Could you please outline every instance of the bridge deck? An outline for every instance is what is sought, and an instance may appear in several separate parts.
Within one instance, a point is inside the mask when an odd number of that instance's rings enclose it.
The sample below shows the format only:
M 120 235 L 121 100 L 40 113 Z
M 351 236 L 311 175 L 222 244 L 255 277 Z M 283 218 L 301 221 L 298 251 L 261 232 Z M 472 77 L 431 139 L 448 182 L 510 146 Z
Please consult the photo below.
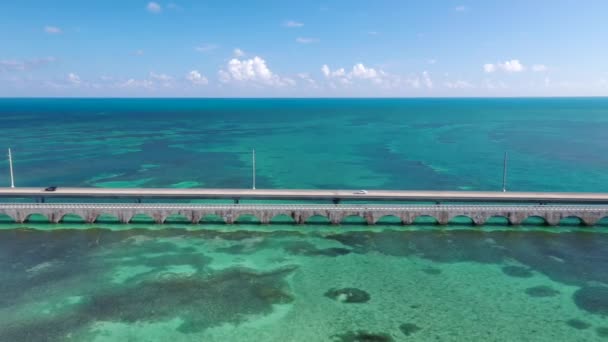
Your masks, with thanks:
M 536 203 L 608 204 L 608 193 L 544 192 L 498 192 L 476 191 L 413 191 L 391 190 L 370 190 L 364 194 L 356 194 L 357 190 L 309 190 L 287 189 L 197 189 L 147 188 L 67 188 L 60 187 L 53 191 L 44 191 L 44 188 L 33 188 L 0 188 L 0 197 L 9 198 L 125 198 L 192 199 L 255 199 L 278 200 L 323 200 L 400 201 L 465 202 L 511 202 Z

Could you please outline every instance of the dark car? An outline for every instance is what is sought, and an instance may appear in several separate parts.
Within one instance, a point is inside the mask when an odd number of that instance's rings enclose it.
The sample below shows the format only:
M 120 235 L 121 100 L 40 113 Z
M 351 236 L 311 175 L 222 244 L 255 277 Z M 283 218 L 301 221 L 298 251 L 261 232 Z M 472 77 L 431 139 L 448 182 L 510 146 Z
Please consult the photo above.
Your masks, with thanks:
M 50 186 L 46 188 L 45 187 L 44 191 L 49 191 L 47 192 L 55 191 L 57 188 L 57 186 Z

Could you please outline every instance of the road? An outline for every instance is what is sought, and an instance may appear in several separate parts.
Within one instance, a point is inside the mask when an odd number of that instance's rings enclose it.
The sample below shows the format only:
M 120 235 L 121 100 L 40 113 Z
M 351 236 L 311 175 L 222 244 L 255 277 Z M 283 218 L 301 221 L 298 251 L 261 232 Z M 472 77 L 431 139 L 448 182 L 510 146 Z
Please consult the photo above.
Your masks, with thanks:
M 163 199 L 239 199 L 284 200 L 318 200 L 329 201 L 333 200 L 390 201 L 453 202 L 505 202 L 538 203 L 602 204 L 608 204 L 608 193 L 546 192 L 498 192 L 476 191 L 417 191 L 395 190 L 370 190 L 363 194 L 356 194 L 357 190 L 309 190 L 287 189 L 186 189 L 160 188 L 67 188 L 60 187 L 53 191 L 44 191 L 44 188 L 19 188 L 0 188 L 0 197 L 11 198 L 111 198 L 119 199 L 124 198 L 144 199 L 148 198 Z

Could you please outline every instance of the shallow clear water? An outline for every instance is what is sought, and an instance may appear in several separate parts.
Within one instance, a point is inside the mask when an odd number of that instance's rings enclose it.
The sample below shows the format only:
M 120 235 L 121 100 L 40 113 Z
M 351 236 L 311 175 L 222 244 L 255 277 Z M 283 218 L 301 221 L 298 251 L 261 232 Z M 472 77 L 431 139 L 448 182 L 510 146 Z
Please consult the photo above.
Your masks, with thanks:
M 608 227 L 507 227 L 428 226 L 225 225 L 153 224 L 143 221 L 132 225 L 63 223 L 55 225 L 32 221 L 18 226 L 0 216 L 0 341 L 378 341 L 588 341 L 608 339 L 608 234 Z M 248 187 L 250 183 L 250 148 L 257 149 L 258 187 L 279 188 L 501 189 L 503 151 L 509 151 L 509 190 L 608 191 L 608 129 L 608 99 L 324 100 L 32 100 L 0 99 L 0 146 L 13 146 L 17 186 L 103 186 Z M 7 166 L 0 165 L 0 180 L 7 176 Z

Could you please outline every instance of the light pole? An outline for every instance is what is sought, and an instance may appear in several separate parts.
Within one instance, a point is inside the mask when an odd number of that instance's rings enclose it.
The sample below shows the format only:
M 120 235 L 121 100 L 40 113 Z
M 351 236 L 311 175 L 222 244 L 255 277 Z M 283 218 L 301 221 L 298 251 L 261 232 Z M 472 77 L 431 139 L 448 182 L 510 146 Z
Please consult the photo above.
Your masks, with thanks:
M 507 168 L 507 152 L 504 153 L 503 170 L 503 182 L 502 191 L 505 192 L 506 192 L 506 186 Z
M 255 190 L 256 188 L 256 164 L 255 153 L 255 149 L 253 149 L 252 152 L 252 189 Z
M 11 150 L 9 147 L 8 150 L 8 154 L 9 164 L 10 174 L 11 184 L 11 188 L 15 188 L 14 181 L 13 167 L 12 160 Z

